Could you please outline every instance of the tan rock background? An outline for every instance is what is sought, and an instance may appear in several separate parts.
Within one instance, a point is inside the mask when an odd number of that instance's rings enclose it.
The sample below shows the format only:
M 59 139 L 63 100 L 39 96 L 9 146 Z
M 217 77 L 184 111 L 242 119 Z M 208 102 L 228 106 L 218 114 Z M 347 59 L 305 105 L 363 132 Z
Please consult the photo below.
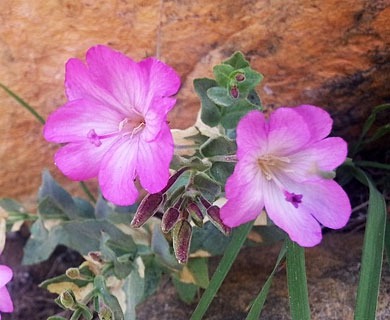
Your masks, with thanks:
M 0 80 L 32 105 L 45 117 L 65 101 L 63 86 L 65 62 L 71 57 L 83 58 L 88 47 L 99 43 L 109 45 L 136 59 L 158 54 L 160 58 L 173 66 L 182 75 L 183 87 L 178 96 L 179 101 L 171 116 L 171 126 L 183 128 L 192 124 L 200 106 L 191 85 L 195 77 L 211 76 L 212 66 L 231 55 L 235 50 L 241 50 L 256 68 L 266 77 L 259 89 L 264 103 L 268 108 L 305 103 L 321 105 L 334 115 L 336 133 L 349 138 L 357 136 L 361 124 L 374 106 L 390 100 L 390 0 L 241 0 L 212 1 L 158 0 L 80 0 L 0 0 Z M 0 197 L 14 197 L 20 200 L 32 199 L 40 182 L 40 172 L 44 166 L 55 172 L 52 157 L 57 147 L 44 141 L 41 136 L 41 127 L 32 116 L 0 90 Z M 72 184 L 69 189 L 76 190 L 78 185 Z

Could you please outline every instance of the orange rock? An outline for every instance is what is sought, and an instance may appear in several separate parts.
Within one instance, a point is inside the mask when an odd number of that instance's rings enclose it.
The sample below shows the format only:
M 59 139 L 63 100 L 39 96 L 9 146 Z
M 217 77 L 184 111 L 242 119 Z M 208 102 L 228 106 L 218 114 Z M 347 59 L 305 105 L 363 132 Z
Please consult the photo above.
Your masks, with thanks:
M 66 101 L 63 86 L 65 61 L 71 57 L 83 58 L 87 49 L 94 44 L 107 44 L 137 59 L 156 54 L 163 60 L 173 66 L 182 76 L 183 85 L 178 97 L 178 104 L 169 117 L 173 128 L 184 128 L 194 123 L 199 106 L 199 102 L 192 87 L 192 79 L 212 75 L 212 67 L 239 49 L 245 54 L 254 68 L 263 73 L 265 78 L 259 89 L 264 103 L 270 109 L 280 106 L 307 103 L 323 106 L 334 115 L 336 128 L 339 134 L 348 137 L 357 136 L 363 121 L 374 106 L 389 100 L 390 84 L 389 78 L 390 12 L 388 0 L 309 1 L 305 0 L 224 1 L 220 3 L 209 1 L 138 0 L 130 1 L 55 0 L 41 1 L 6 0 L 0 2 L 0 80 L 36 108 L 44 117 Z M 44 166 L 56 173 L 52 159 L 56 146 L 46 143 L 41 136 L 41 127 L 32 116 L 4 93 L 0 91 L 0 162 L 0 197 L 15 197 L 21 200 L 32 198 L 40 183 L 40 172 Z M 67 183 L 73 191 L 79 187 Z

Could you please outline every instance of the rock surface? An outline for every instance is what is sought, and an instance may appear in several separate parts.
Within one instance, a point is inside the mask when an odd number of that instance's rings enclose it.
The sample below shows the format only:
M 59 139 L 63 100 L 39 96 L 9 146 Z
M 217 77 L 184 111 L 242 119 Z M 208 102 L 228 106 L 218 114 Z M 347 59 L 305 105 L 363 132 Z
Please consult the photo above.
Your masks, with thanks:
M 363 121 L 373 107 L 390 100 L 390 22 L 390 4 L 388 0 L 348 0 L 344 1 L 296 0 L 239 1 L 227 0 L 223 4 L 211 1 L 137 0 L 129 1 L 55 0 L 43 1 L 5 0 L 0 2 L 0 82 L 8 86 L 33 106 L 45 117 L 65 101 L 63 86 L 64 76 L 64 63 L 71 57 L 83 58 L 86 51 L 90 46 L 101 43 L 122 51 L 137 60 L 150 55 L 157 55 L 176 69 L 182 77 L 183 86 L 178 96 L 178 104 L 170 115 L 171 127 L 184 128 L 194 123 L 199 106 L 199 102 L 192 87 L 193 78 L 211 76 L 212 66 L 227 58 L 236 50 L 242 51 L 256 69 L 263 73 L 265 78 L 259 89 L 264 103 L 269 109 L 283 105 L 314 104 L 322 106 L 332 113 L 335 119 L 335 131 L 348 138 L 356 137 Z M 41 136 L 41 127 L 32 116 L 0 90 L 0 178 L 0 197 L 15 197 L 20 200 L 32 199 L 40 183 L 40 172 L 44 166 L 61 176 L 54 168 L 52 159 L 56 146 L 45 142 Z M 79 187 L 75 184 L 69 187 L 74 191 Z

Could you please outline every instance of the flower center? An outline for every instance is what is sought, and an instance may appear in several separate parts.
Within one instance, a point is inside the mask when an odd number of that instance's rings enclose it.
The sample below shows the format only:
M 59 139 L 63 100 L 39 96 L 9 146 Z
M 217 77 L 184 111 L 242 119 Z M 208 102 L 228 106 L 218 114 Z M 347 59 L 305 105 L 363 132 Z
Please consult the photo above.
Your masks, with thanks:
M 281 157 L 270 154 L 266 154 L 258 158 L 258 164 L 261 170 L 265 177 L 268 181 L 272 180 L 276 180 L 275 172 L 280 170 L 285 171 L 289 171 L 286 166 L 290 163 L 290 159 L 287 157 Z
M 296 208 L 302 203 L 303 195 L 287 191 L 286 189 L 277 177 L 277 173 L 280 172 L 288 173 L 293 171 L 289 165 L 291 161 L 288 157 L 275 156 L 271 154 L 267 154 L 258 158 L 257 162 L 262 173 L 267 181 L 273 181 L 283 192 L 286 201 L 289 202 Z
M 116 136 L 121 135 L 122 137 L 130 135 L 131 138 L 141 132 L 143 128 L 146 124 L 144 118 L 138 115 L 133 116 L 135 117 L 130 118 L 126 117 L 120 122 L 118 126 L 118 130 L 108 133 L 100 135 L 96 133 L 95 129 L 92 129 L 88 132 L 87 137 L 91 143 L 98 147 L 102 144 L 101 140 L 109 138 Z

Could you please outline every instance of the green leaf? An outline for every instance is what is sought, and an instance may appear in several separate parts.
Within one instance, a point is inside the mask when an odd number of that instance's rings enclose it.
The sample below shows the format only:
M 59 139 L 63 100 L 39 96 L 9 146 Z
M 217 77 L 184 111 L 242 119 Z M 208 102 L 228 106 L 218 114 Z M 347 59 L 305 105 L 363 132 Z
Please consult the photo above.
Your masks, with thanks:
M 41 219 L 38 219 L 32 226 L 30 230 L 31 235 L 26 244 L 24 248 L 24 253 L 22 261 L 22 265 L 29 265 L 37 263 L 46 260 L 51 254 L 59 243 L 65 239 L 66 235 L 60 226 L 53 227 L 50 232 L 45 228 Z
M 145 299 L 150 296 L 156 292 L 159 286 L 162 275 L 162 266 L 156 261 L 155 257 L 150 256 L 148 257 L 144 257 L 143 259 L 145 267 L 144 290 L 144 297 Z
M 88 219 L 93 219 L 95 218 L 94 207 L 87 201 L 81 198 L 75 197 L 73 197 L 73 201 L 74 201 L 79 213 L 78 217 Z
M 202 194 L 205 199 L 212 203 L 219 194 L 220 194 L 221 190 L 221 186 L 215 181 L 210 178 L 210 177 L 203 173 L 199 173 L 193 178 L 194 185 L 198 191 Z
M 204 258 L 191 258 L 187 264 L 187 268 L 189 269 L 195 280 L 195 284 L 200 287 L 206 289 L 209 284 L 208 262 L 208 259 Z
M 244 55 L 240 52 L 235 52 L 231 57 L 223 62 L 225 64 L 227 64 L 231 66 L 235 69 L 239 69 L 244 68 L 249 66 L 249 62 L 245 59 Z
M 100 275 L 95 277 L 94 281 L 94 285 L 97 289 L 105 304 L 109 307 L 112 312 L 114 317 L 113 319 L 116 320 L 124 320 L 125 318 L 122 310 L 118 301 L 116 297 L 111 294 L 108 290 L 105 283 L 105 279 L 101 276 Z M 130 318 L 126 318 L 126 320 L 133 320 Z
M 304 249 L 294 242 L 287 238 L 287 251 L 286 255 L 287 271 L 287 279 L 291 314 L 292 320 L 310 320 L 310 310 L 308 298 L 307 279 L 306 280 L 305 262 Z
M 260 82 L 263 78 L 261 74 L 254 70 L 249 67 L 244 68 L 238 71 L 243 74 L 246 78 L 242 81 L 237 81 L 233 80 L 235 85 L 237 85 L 240 95 L 241 98 L 247 98 L 250 92 L 252 92 L 254 89 Z
M 44 220 L 49 220 L 51 219 L 56 220 L 60 219 L 61 220 L 67 220 L 69 219 L 65 212 L 63 208 L 56 200 L 49 196 L 44 198 L 39 201 L 38 208 L 39 216 Z
M 256 298 L 253 302 L 251 306 L 251 308 L 246 318 L 246 320 L 258 320 L 265 302 L 268 295 L 268 293 L 272 284 L 273 277 L 277 270 L 281 262 L 284 258 L 287 250 L 286 241 L 285 241 L 281 249 L 274 268 L 270 275 L 264 284 L 260 292 Z
M 189 283 L 184 283 L 174 277 L 173 276 L 172 280 L 180 299 L 184 302 L 188 304 L 190 304 L 194 302 L 198 288 L 196 285 Z
M 136 306 L 141 302 L 144 297 L 145 277 L 145 267 L 141 258 L 139 256 L 135 261 L 133 270 L 127 278 L 122 288 L 124 290 L 126 297 L 126 310 L 124 315 L 124 319 L 129 320 L 136 320 Z
M 360 276 L 357 294 L 355 313 L 355 320 L 375 319 L 376 308 L 378 297 L 382 266 L 386 223 L 386 206 L 384 198 L 375 187 L 371 181 L 362 170 L 356 168 L 356 174 L 364 177 L 368 185 L 370 193 L 369 196 L 369 202 L 363 248 Z
M 201 100 L 201 120 L 207 125 L 213 127 L 218 125 L 220 118 L 221 114 L 219 109 L 215 103 L 208 98 L 207 93 L 207 89 L 217 86 L 217 82 L 211 79 L 203 78 L 201 79 L 195 79 L 193 83 L 194 84 L 194 88 Z
M 212 301 L 236 258 L 244 242 L 252 227 L 253 223 L 254 222 L 250 222 L 239 227 L 233 230 L 231 240 L 213 276 L 210 281 L 209 285 L 203 294 L 199 302 L 190 319 L 195 320 L 202 319 Z
M 223 186 L 227 183 L 226 182 L 227 178 L 231 176 L 234 170 L 235 165 L 234 163 L 226 162 L 214 162 L 211 167 L 210 170 L 210 176 Z
M 173 254 L 172 254 L 170 250 L 170 246 L 168 242 L 161 231 L 160 227 L 156 224 L 154 227 L 152 235 L 151 246 L 152 251 L 156 254 L 156 260 L 163 265 L 165 265 L 173 269 L 178 269 L 179 265 Z
M 385 239 L 384 240 L 384 247 L 387 259 L 388 266 L 390 267 L 390 220 L 388 217 L 386 220 L 386 221 Z
M 40 202 L 47 198 L 51 198 L 54 210 L 54 203 L 55 205 L 56 215 L 61 211 L 67 215 L 71 219 L 77 219 L 80 214 L 70 194 L 63 189 L 52 177 L 49 172 L 50 171 L 44 170 L 42 180 L 43 178 L 42 184 L 39 189 L 38 196 L 39 203 Z
M 227 107 L 231 106 L 234 102 L 235 101 L 230 95 L 226 88 L 220 87 L 213 87 L 207 90 L 207 97 L 217 105 L 225 107 Z
M 231 140 L 223 136 L 222 136 L 215 138 L 211 138 L 202 145 L 199 150 L 203 157 L 211 157 L 219 155 L 232 155 L 236 153 L 237 147 L 237 146 L 234 140 Z
M 233 67 L 227 64 L 222 64 L 214 66 L 213 71 L 215 78 L 216 81 L 220 87 L 227 87 L 230 81 L 230 76 L 234 69 Z
M 258 106 L 254 105 L 247 100 L 245 99 L 241 99 L 235 104 L 224 112 L 221 118 L 221 123 L 224 128 L 229 129 L 234 129 L 237 127 L 238 123 L 242 117 L 246 115 L 249 112 L 253 110 L 258 110 Z

